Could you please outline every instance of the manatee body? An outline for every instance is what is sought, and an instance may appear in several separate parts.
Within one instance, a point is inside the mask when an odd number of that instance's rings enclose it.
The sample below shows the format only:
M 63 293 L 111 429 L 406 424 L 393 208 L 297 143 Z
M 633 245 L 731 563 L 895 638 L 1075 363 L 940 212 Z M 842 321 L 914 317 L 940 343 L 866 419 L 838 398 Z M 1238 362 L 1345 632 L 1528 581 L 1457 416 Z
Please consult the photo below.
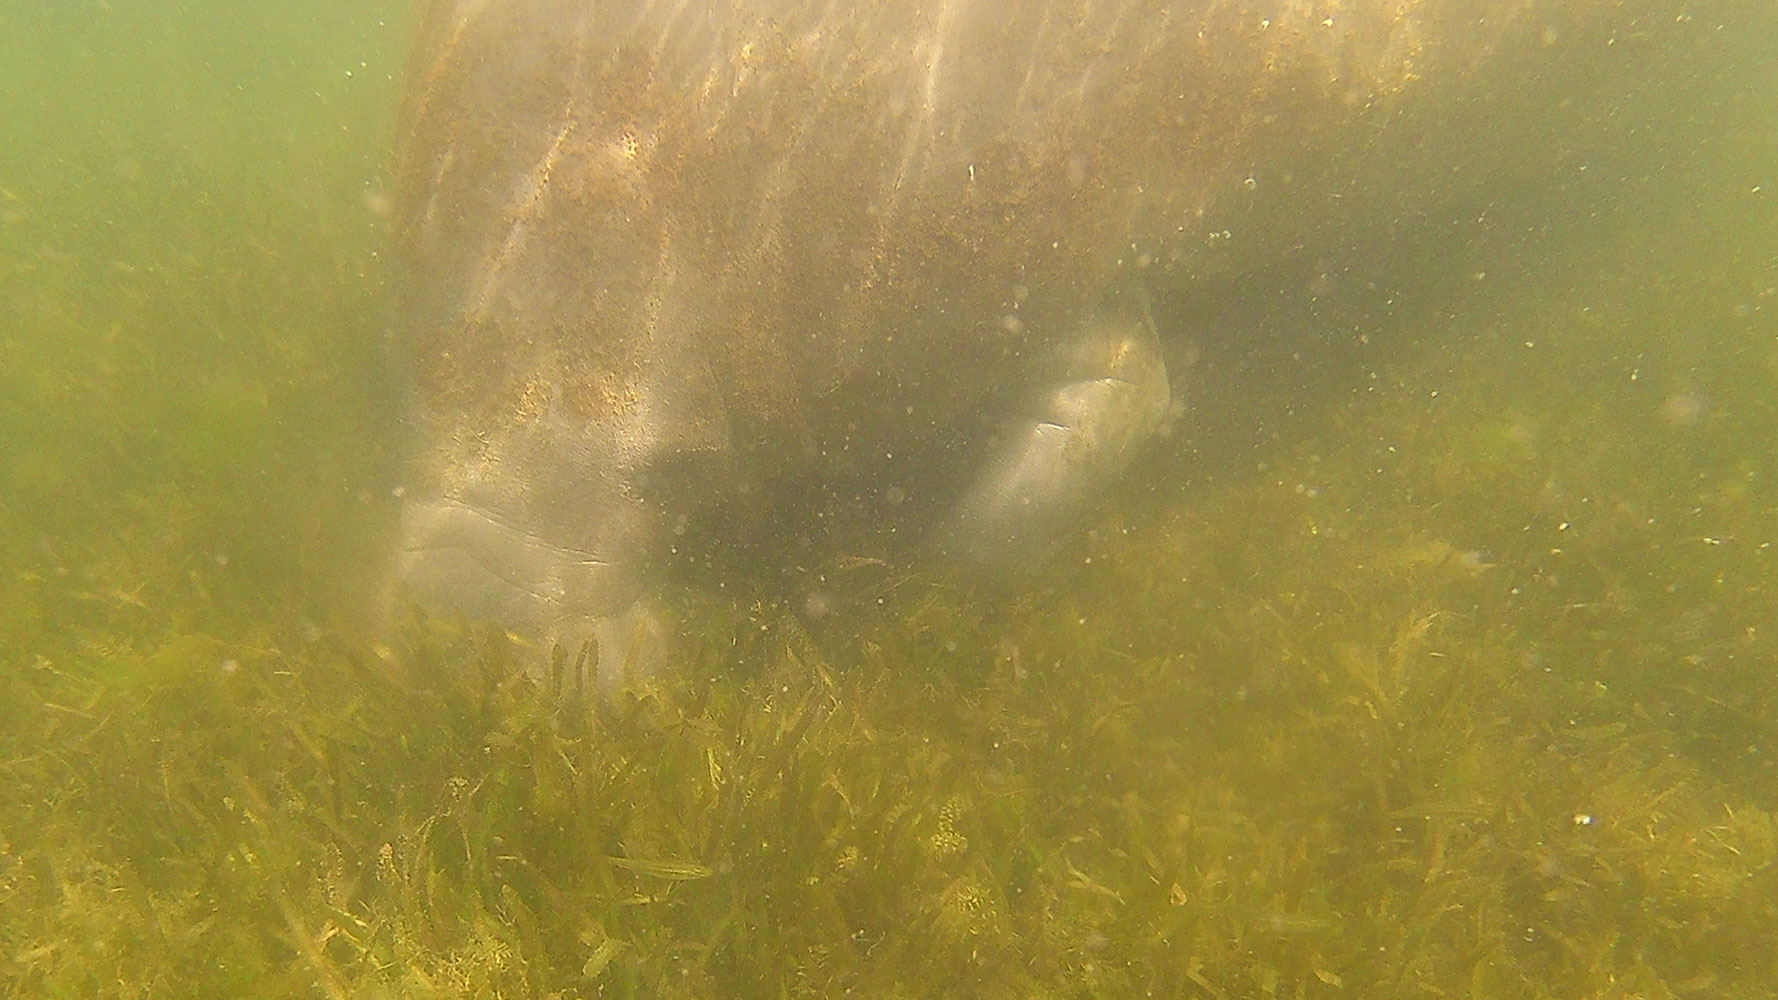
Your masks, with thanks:
M 1375 211 L 1415 212 L 1450 176 L 1440 145 L 1415 164 L 1378 155 L 1389 135 L 1411 150 L 1443 113 L 1551 55 L 1552 38 L 1616 5 L 1590 0 L 1282 0 L 1274 3 L 1138 0 L 732 0 L 714 3 L 568 0 L 438 0 L 422 16 L 398 171 L 398 242 L 404 347 L 412 362 L 419 445 L 401 530 L 398 575 L 422 604 L 485 616 L 537 637 L 628 636 L 672 562 L 686 523 L 732 507 L 735 542 L 769 550 L 786 524 L 817 525 L 840 510 L 879 510 L 903 536 L 962 561 L 1011 567 L 1037 559 L 1161 427 L 1180 383 L 1144 304 L 1144 285 L 1261 266 Z

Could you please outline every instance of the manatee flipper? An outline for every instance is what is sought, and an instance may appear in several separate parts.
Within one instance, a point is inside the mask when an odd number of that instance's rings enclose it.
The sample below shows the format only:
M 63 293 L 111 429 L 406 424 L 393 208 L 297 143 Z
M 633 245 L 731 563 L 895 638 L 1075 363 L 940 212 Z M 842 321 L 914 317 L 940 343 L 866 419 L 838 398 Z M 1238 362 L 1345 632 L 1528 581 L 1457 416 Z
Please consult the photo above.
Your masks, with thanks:
M 548 623 L 573 612 L 597 618 L 621 611 L 637 597 L 642 583 L 633 557 L 615 557 L 550 543 L 511 525 L 485 509 L 449 497 L 407 505 L 402 516 L 403 548 L 398 557 L 399 576 L 422 602 L 440 607 L 461 606 L 527 632 L 541 633 Z
M 443 499 L 411 504 L 402 514 L 404 546 L 398 557 L 398 570 L 408 597 L 433 610 L 460 612 L 490 619 L 547 647 L 560 646 L 571 658 L 590 647 L 594 663 L 585 680 L 607 698 L 623 685 L 654 674 L 666 649 L 665 632 L 648 585 L 656 568 L 641 537 L 606 536 L 599 552 L 554 545 L 460 501 Z
M 987 461 L 935 538 L 943 554 L 978 568 L 1001 571 L 1039 564 L 1137 454 L 1161 430 L 1172 402 L 1169 380 L 1151 320 L 1143 309 L 1140 315 L 1113 314 L 1094 318 L 1059 352 L 1055 378 L 1042 385 Z

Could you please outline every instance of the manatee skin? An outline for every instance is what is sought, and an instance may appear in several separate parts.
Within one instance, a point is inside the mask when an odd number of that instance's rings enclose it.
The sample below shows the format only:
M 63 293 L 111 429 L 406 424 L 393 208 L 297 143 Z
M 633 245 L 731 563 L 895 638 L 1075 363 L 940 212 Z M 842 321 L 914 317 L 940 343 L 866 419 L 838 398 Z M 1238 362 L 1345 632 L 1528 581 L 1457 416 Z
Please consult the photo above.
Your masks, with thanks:
M 686 519 L 789 480 L 835 484 L 796 501 L 816 508 L 908 494 L 906 533 L 964 561 L 1026 565 L 1044 552 L 1159 427 L 1178 390 L 1163 361 L 1167 339 L 1140 308 L 1142 285 L 1256 268 L 1378 213 L 1412 214 L 1437 201 L 1476 142 L 1435 138 L 1446 111 L 1486 98 L 1560 56 L 1551 41 L 1630 14 L 1608 0 L 1278 0 L 1269 4 L 1196 0 L 729 0 L 437 0 L 422 14 L 398 163 L 396 247 L 402 346 L 414 379 L 415 471 L 402 521 L 396 575 L 422 604 L 495 618 L 513 630 L 563 642 L 592 634 L 621 647 L 648 629 L 645 609 Z

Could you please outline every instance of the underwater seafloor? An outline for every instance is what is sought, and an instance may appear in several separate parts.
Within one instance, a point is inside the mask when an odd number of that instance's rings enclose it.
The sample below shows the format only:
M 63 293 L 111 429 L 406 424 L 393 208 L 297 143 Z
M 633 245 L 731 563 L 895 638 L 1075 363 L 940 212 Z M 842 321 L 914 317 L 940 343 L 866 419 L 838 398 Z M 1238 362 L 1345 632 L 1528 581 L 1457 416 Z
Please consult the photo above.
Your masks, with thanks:
M 6 89 L 50 114 L 7 122 L 0 163 L 0 995 L 24 997 L 1192 997 L 1755 998 L 1778 992 L 1778 136 L 1773 62 L 1726 58 L 1677 89 L 1655 160 L 1614 165 L 1616 186 L 1578 219 L 1508 223 L 1383 268 L 1336 258 L 1311 281 L 1160 303 L 1171 321 L 1248 334 L 1203 343 L 1191 416 L 1167 449 L 1028 590 L 993 595 L 842 552 L 816 568 L 838 596 L 827 613 L 775 590 L 683 594 L 684 663 L 591 711 L 583 663 L 477 624 L 409 616 L 396 635 L 368 636 L 353 617 L 392 521 L 397 414 L 381 351 L 380 174 L 398 93 L 405 24 L 344 4 L 231 16 L 121 4 L 0 15 L 41 44 L 1 68 Z

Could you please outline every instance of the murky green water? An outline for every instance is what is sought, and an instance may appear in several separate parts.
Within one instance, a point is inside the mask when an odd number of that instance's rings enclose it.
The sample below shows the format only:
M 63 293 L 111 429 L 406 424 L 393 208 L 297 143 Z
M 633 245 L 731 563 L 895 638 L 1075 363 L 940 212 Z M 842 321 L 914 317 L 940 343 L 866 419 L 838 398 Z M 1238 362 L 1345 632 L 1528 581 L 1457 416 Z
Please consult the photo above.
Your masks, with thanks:
M 1624 37 L 1648 72 L 1552 116 L 1573 134 L 1570 178 L 1482 201 L 1460 226 L 1350 246 L 1277 272 L 1163 291 L 1162 322 L 1206 332 L 1190 377 L 1193 404 L 1164 457 L 1031 587 L 993 598 L 839 553 L 828 566 L 858 609 L 811 619 L 797 594 L 686 594 L 682 609 L 695 640 L 683 672 L 589 714 L 575 666 L 483 627 L 418 619 L 374 635 L 362 614 L 391 524 L 399 445 L 381 262 L 388 162 L 411 16 L 404 6 L 118 3 L 0 5 L 0 13 L 0 639 L 0 986 L 11 996 L 620 996 L 1767 997 L 1778 987 L 1778 582 L 1778 24 L 1761 4 L 1695 5 Z

